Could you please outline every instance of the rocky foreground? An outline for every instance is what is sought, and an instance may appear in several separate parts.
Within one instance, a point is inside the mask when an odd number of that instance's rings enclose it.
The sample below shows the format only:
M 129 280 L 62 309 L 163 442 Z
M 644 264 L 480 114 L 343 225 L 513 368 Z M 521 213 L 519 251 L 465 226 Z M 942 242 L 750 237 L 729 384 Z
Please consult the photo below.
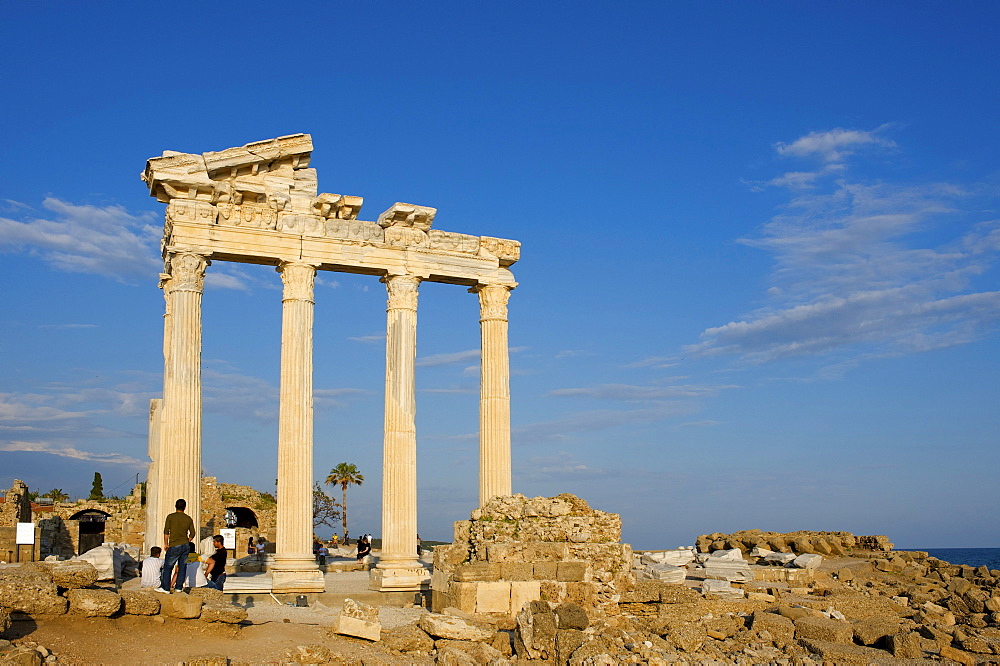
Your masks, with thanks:
M 553 498 L 500 497 L 456 525 L 454 543 L 435 552 L 434 609 L 411 624 L 382 628 L 379 610 L 347 599 L 332 626 L 316 626 L 314 640 L 276 658 L 281 663 L 386 664 L 398 663 L 488 664 L 547 663 L 582 665 L 693 663 L 912 663 L 942 661 L 969 664 L 1000 663 L 1000 571 L 948 564 L 919 552 L 894 551 L 885 536 L 859 537 L 843 532 L 766 533 L 757 530 L 700 536 L 694 548 L 638 553 L 618 541 L 618 516 L 594 510 L 577 497 L 563 495 Z M 53 617 L 107 618 L 111 622 L 188 622 L 231 627 L 235 637 L 246 623 L 246 611 L 211 590 L 193 590 L 191 595 L 162 595 L 144 591 L 118 591 L 97 579 L 97 570 L 88 562 L 72 561 L 0 567 L 0 636 L 11 628 L 12 620 Z M 0 663 L 34 664 L 60 662 L 60 645 L 33 645 L 30 633 L 15 642 L 0 639 Z M 220 638 L 214 663 L 244 663 L 244 659 L 226 657 L 227 639 Z

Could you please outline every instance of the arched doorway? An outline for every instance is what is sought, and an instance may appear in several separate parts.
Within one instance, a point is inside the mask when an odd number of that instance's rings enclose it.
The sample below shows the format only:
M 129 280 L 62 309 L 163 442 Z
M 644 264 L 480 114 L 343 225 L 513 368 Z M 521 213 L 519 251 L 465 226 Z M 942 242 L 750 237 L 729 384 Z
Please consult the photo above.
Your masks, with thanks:
M 238 528 L 258 528 L 258 523 L 255 513 L 250 509 L 245 507 L 227 507 L 226 510 L 234 514 L 236 521 L 231 527 Z
M 78 554 L 82 554 L 104 543 L 105 539 L 105 523 L 111 514 L 95 509 L 87 509 L 72 515 L 71 520 L 78 521 L 79 529 Z

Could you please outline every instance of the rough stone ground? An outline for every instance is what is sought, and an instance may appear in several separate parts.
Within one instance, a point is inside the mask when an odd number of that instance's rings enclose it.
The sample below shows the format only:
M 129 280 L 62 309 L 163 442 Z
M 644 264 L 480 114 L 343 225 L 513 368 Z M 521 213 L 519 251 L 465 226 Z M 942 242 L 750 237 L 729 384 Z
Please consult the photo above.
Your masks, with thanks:
M 267 596 L 258 596 L 258 601 L 248 608 L 249 625 L 240 628 L 193 620 L 132 616 L 114 618 L 87 618 L 71 615 L 52 616 L 32 621 L 16 621 L 5 637 L 16 644 L 33 643 L 52 651 L 60 664 L 175 664 L 213 658 L 228 658 L 232 664 L 288 663 L 299 645 L 324 645 L 345 664 L 434 663 L 432 658 L 392 656 L 381 644 L 330 634 L 330 628 L 340 610 L 340 605 L 319 603 L 307 608 L 280 605 Z M 419 608 L 381 607 L 379 620 L 386 629 L 416 621 L 426 610 Z M 368 574 L 357 572 L 343 576 L 333 589 L 348 596 L 353 589 L 364 590 Z

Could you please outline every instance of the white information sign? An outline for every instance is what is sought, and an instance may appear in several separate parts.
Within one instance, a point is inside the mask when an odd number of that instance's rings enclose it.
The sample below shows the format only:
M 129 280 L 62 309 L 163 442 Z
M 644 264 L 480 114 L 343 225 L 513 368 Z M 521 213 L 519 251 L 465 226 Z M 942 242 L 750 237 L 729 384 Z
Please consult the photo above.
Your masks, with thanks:
M 16 545 L 34 545 L 35 541 L 35 527 L 34 523 L 28 522 L 18 522 L 16 528 Z
M 230 528 L 220 529 L 220 533 L 223 537 L 225 548 L 232 550 L 236 548 L 236 529 Z

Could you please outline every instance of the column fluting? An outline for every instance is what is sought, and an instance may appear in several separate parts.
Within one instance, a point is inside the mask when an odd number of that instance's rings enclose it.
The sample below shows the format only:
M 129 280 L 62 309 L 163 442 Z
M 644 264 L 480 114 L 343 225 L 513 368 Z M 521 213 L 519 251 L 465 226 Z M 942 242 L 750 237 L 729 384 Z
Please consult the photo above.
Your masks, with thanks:
M 511 495 L 510 406 L 508 330 L 507 304 L 510 294 L 511 286 L 495 284 L 482 284 L 470 290 L 479 294 L 481 334 L 480 415 L 479 501 L 481 506 L 496 496 Z

